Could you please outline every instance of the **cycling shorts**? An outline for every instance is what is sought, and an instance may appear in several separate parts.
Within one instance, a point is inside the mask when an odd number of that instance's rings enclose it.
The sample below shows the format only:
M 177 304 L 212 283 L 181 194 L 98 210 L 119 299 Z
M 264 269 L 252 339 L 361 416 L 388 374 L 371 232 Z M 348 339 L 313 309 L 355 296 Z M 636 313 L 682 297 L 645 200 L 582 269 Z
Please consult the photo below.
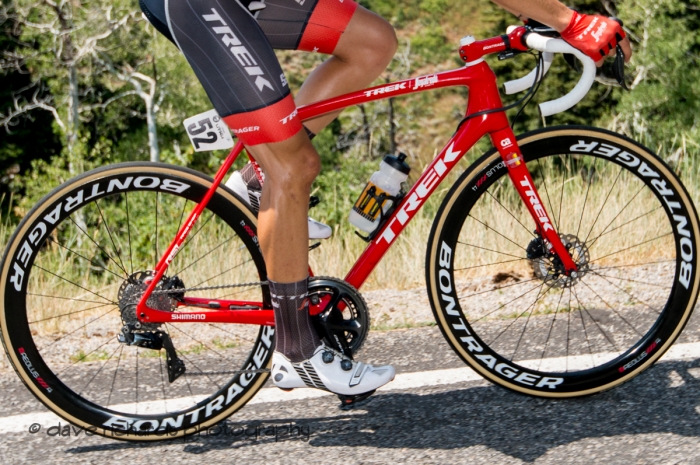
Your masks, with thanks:
M 248 146 L 283 141 L 296 134 L 302 127 L 288 84 L 273 49 L 294 49 L 331 54 L 358 6 L 353 0 L 264 0 L 265 8 L 251 13 L 248 8 L 250 1 L 238 0 L 140 0 L 140 5 L 147 19 L 162 33 L 178 46 L 192 67 L 217 111 L 235 134 Z

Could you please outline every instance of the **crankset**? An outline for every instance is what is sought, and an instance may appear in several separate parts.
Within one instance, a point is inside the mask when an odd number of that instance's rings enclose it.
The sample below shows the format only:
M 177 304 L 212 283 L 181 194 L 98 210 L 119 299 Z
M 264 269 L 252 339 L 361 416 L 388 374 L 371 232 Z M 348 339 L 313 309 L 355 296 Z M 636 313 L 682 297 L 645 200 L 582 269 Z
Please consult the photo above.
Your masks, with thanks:
M 311 318 L 320 338 L 329 346 L 342 353 L 350 359 L 358 351 L 366 338 L 369 330 L 369 314 L 366 303 L 361 295 L 353 286 L 342 280 L 329 277 L 314 277 L 309 280 L 309 300 L 311 308 L 320 307 L 324 310 Z

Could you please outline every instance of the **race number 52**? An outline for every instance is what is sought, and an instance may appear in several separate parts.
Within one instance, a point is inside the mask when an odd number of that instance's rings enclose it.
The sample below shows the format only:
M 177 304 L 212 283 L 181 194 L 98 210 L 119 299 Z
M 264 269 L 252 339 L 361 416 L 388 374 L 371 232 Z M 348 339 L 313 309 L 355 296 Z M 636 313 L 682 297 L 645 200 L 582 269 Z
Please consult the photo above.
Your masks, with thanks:
M 234 145 L 232 136 L 229 129 L 221 119 L 216 110 L 211 110 L 189 118 L 183 123 L 195 151 L 199 152 L 230 148 Z

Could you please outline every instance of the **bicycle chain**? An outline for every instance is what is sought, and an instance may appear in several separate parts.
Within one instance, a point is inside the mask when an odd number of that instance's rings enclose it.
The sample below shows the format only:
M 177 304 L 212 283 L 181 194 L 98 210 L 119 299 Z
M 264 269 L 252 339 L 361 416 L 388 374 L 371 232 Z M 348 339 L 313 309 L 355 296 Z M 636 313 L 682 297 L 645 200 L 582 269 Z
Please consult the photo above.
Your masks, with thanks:
M 201 291 L 210 290 L 216 290 L 229 288 L 246 287 L 251 287 L 261 285 L 267 285 L 269 281 L 265 281 L 261 282 L 253 282 L 237 284 L 232 284 L 212 286 L 199 287 L 191 288 L 179 288 L 154 290 L 151 295 L 162 294 L 182 293 L 189 292 Z

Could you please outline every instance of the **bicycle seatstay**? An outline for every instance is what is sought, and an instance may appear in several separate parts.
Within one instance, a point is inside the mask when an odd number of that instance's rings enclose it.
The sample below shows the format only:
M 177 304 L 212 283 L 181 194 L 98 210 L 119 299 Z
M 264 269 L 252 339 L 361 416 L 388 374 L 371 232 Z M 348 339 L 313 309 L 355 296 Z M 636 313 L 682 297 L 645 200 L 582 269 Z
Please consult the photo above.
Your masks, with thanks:
M 420 177 L 391 215 L 373 241 L 368 246 L 344 279 L 356 288 L 361 286 L 393 242 L 420 209 L 426 199 L 430 196 L 459 161 L 483 136 L 488 134 L 506 164 L 511 179 L 528 209 L 538 230 L 548 247 L 556 253 L 562 261 L 567 272 L 575 272 L 576 268 L 547 214 L 527 168 L 522 161 L 520 149 L 504 112 L 493 112 L 470 119 L 462 125 Z M 482 61 L 459 69 L 419 77 L 374 87 L 301 107 L 297 110 L 302 121 L 358 104 L 445 87 L 467 86 L 470 90 L 466 114 L 502 108 L 502 102 L 496 84 L 496 76 L 487 64 Z M 138 305 L 138 318 L 148 322 L 214 322 L 274 325 L 272 310 L 263 309 L 263 303 L 186 298 L 182 306 L 207 307 L 215 310 L 187 312 L 188 319 L 180 318 L 181 314 L 148 308 L 146 302 L 208 202 L 243 148 L 242 144 L 238 142 L 216 175 L 210 190 L 194 210 L 158 263 L 155 276 Z M 311 306 L 310 313 L 317 314 L 324 310 L 321 305 Z M 261 310 L 251 310 L 252 306 Z

